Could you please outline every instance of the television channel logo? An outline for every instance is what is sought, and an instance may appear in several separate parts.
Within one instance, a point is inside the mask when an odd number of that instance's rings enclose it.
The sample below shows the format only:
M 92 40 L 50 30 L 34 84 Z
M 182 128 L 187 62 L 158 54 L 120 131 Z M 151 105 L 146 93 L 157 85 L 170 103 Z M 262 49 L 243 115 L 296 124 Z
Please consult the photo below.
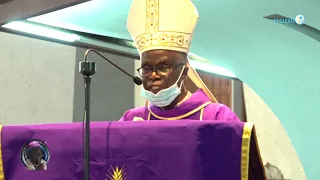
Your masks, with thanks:
M 284 24 L 296 24 L 301 25 L 305 23 L 305 17 L 302 15 L 297 15 L 294 19 L 288 18 L 276 18 L 275 17 L 274 22 Z

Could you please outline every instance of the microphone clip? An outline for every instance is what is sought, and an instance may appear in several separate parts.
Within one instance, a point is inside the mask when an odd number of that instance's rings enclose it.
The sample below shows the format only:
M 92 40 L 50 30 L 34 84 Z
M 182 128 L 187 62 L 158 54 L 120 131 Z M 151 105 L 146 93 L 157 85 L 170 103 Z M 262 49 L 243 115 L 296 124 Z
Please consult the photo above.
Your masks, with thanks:
M 89 77 L 90 77 L 96 73 L 96 63 L 92 61 L 83 61 L 79 63 L 79 72 L 83 75 Z

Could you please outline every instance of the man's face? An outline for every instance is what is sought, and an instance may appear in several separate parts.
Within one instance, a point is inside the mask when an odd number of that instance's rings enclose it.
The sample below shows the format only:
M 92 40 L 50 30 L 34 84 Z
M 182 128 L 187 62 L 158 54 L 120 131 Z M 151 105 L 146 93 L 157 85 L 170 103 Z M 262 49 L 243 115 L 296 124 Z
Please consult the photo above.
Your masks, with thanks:
M 39 148 L 40 149 L 36 149 L 34 154 L 31 160 L 32 160 L 32 163 L 36 165 L 40 164 L 41 160 L 43 156 L 41 149 Z
M 143 86 L 146 90 L 150 91 L 155 94 L 159 92 L 160 90 L 165 89 L 173 85 L 178 79 L 182 69 L 186 62 L 185 57 L 179 52 L 167 50 L 154 50 L 150 51 L 147 51 L 141 54 L 141 67 L 140 71 L 149 72 L 147 77 L 142 76 Z M 187 70 L 186 67 L 178 84 L 180 85 L 181 81 L 186 78 Z M 157 72 L 154 71 L 154 68 L 156 68 Z

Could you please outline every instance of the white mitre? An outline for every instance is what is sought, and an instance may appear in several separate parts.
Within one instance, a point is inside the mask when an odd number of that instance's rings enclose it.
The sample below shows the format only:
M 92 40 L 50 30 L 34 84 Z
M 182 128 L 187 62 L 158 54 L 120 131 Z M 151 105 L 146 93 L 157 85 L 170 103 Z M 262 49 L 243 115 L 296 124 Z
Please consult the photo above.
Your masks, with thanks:
M 135 43 L 140 55 L 146 51 L 159 49 L 176 51 L 180 52 L 189 53 L 192 37 L 199 17 L 197 9 L 190 0 L 133 0 L 128 16 L 127 23 L 127 28 Z M 197 87 L 202 89 L 213 102 L 217 102 L 213 95 L 203 82 L 195 70 L 192 68 L 188 61 L 187 65 L 189 68 L 188 77 L 194 82 Z
M 162 49 L 171 50 L 188 53 L 190 46 L 193 33 L 199 17 L 197 10 L 190 0 L 133 0 L 129 13 L 127 23 L 127 27 L 133 39 L 140 54 L 145 51 L 157 49 Z

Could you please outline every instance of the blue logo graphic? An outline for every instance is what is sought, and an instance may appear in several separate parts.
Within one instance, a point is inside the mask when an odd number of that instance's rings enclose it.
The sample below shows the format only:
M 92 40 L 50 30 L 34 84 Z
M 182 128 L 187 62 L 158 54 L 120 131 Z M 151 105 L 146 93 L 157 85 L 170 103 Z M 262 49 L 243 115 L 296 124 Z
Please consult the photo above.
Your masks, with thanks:
M 294 19 L 286 18 L 279 18 L 281 19 L 276 18 L 275 17 L 274 22 L 284 24 L 297 24 L 301 25 L 305 23 L 305 17 L 302 15 L 297 15 Z
M 302 15 L 297 15 L 295 18 L 295 22 L 300 25 L 304 24 L 305 22 L 305 17 Z

